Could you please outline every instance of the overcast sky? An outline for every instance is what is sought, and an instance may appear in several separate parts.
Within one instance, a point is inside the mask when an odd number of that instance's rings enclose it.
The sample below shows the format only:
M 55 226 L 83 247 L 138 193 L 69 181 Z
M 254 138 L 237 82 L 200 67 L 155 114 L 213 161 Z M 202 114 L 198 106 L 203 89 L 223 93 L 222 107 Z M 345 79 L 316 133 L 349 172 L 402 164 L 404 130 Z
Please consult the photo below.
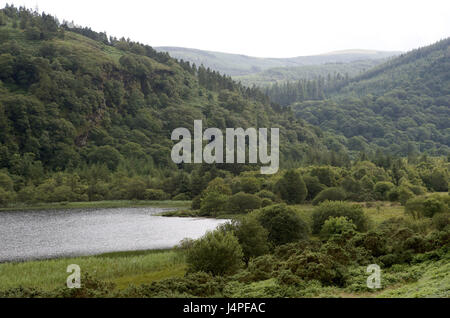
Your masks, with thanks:
M 22 5 L 57 16 L 61 20 L 73 21 L 77 24 L 90 27 L 96 31 L 105 31 L 110 35 L 119 37 L 123 36 L 153 46 L 178 46 L 264 57 L 289 57 L 318 54 L 336 50 L 353 49 L 396 50 L 405 51 L 427 45 L 450 36 L 450 0 L 429 0 L 425 1 L 407 0 L 320 0 L 300 1 L 277 0 L 273 1 L 259 0 L 144 0 L 129 0 L 125 1 L 105 0 L 12 0 L 6 1 L 0 0 L 1 7 L 8 3 L 18 6 Z

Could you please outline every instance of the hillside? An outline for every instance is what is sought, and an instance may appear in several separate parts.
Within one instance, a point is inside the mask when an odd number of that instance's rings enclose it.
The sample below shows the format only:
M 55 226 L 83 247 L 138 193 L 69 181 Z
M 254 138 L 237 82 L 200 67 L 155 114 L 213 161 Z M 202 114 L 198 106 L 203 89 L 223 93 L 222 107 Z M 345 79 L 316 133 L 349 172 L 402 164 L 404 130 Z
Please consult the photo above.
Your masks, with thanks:
M 302 100 L 292 105 L 298 117 L 322 128 L 343 135 L 351 140 L 350 149 L 357 150 L 365 150 L 370 146 L 380 147 L 381 150 L 400 155 L 412 155 L 422 152 L 445 155 L 450 151 L 450 37 L 435 44 L 409 52 L 387 62 L 360 75 L 342 82 L 326 92 L 329 99 L 315 100 Z
M 243 55 L 209 51 L 195 49 L 175 47 L 155 47 L 156 50 L 162 52 L 168 52 L 172 57 L 188 61 L 197 65 L 203 65 L 219 72 L 233 77 L 254 74 L 273 68 L 288 67 L 295 67 L 311 65 L 318 65 L 330 63 L 347 63 L 364 60 L 373 60 L 384 59 L 398 54 L 401 52 L 390 52 L 363 50 L 352 50 L 332 52 L 325 54 L 310 56 L 302 56 L 290 58 L 260 58 Z
M 261 72 L 242 76 L 235 76 L 232 78 L 246 86 L 250 86 L 255 85 L 259 87 L 265 87 L 277 83 L 292 82 L 302 80 L 312 80 L 321 77 L 327 77 L 328 75 L 341 74 L 342 76 L 355 77 L 372 68 L 385 62 L 387 59 L 377 59 L 367 60 L 368 59 L 344 63 L 331 63 L 290 67 L 285 67 L 271 68 Z
M 318 152 L 327 157 L 326 149 L 321 142 L 322 132 L 300 120 L 294 120 L 291 112 L 272 105 L 264 95 L 257 90 L 248 89 L 215 72 L 176 61 L 166 54 L 157 52 L 149 46 L 121 39 L 107 38 L 105 34 L 94 32 L 87 28 L 70 28 L 66 25 L 60 25 L 53 17 L 8 7 L 1 11 L 0 42 L 0 166 L 25 184 L 31 180 L 38 182 L 49 172 L 88 168 L 97 164 L 105 164 L 110 171 L 120 170 L 130 174 L 153 174 L 175 166 L 169 158 L 173 142 L 169 139 L 174 128 L 185 127 L 192 130 L 194 119 L 202 119 L 205 127 L 281 127 L 282 161 L 307 161 Z

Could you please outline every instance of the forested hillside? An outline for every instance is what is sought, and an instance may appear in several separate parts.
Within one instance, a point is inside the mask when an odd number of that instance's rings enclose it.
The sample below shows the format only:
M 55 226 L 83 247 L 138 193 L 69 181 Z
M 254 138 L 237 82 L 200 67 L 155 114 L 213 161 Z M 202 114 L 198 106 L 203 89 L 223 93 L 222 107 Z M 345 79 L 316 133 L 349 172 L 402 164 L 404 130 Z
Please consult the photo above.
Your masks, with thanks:
M 25 187 L 40 184 L 53 173 L 66 171 L 84 178 L 95 177 L 94 184 L 101 180 L 110 180 L 109 174 L 119 172 L 123 175 L 167 176 L 178 175 L 178 170 L 169 158 L 173 144 L 170 139 L 171 133 L 177 127 L 193 128 L 194 119 L 202 119 L 205 127 L 281 127 L 281 162 L 318 162 L 329 163 L 331 155 L 322 144 L 322 131 L 294 118 L 290 111 L 271 104 L 266 96 L 257 90 L 244 87 L 217 72 L 174 60 L 166 54 L 157 52 L 149 46 L 123 39 L 109 38 L 104 33 L 97 33 L 87 28 L 75 28 L 59 22 L 51 16 L 13 7 L 7 7 L 0 11 L 0 168 L 13 179 L 15 192 Z M 236 173 L 252 167 L 228 165 L 223 167 Z M 349 161 L 345 154 L 341 154 L 342 160 Z M 102 175 L 93 177 L 93 171 Z
M 192 131 L 194 120 L 203 119 L 203 128 L 252 127 L 280 127 L 280 151 L 281 169 L 312 165 L 327 165 L 349 169 L 360 161 L 370 160 L 390 173 L 388 180 L 399 186 L 401 177 L 396 178 L 404 165 L 388 153 L 380 152 L 386 148 L 396 154 L 408 154 L 412 160 L 408 164 L 430 163 L 420 177 L 407 177 L 408 182 L 434 190 L 427 180 L 435 177 L 443 182 L 438 188 L 445 191 L 447 174 L 442 160 L 418 159 L 410 149 L 425 150 L 432 154 L 446 153 L 448 139 L 442 139 L 448 131 L 437 128 L 447 126 L 448 112 L 447 95 L 434 94 L 436 106 L 422 107 L 432 112 L 440 111 L 434 127 L 425 126 L 409 130 L 409 122 L 397 117 L 399 125 L 406 125 L 405 133 L 398 133 L 393 116 L 378 123 L 371 119 L 375 110 L 355 102 L 352 115 L 338 115 L 328 111 L 326 105 L 336 103 L 339 99 L 321 101 L 322 88 L 326 86 L 329 94 L 356 84 L 349 78 L 331 77 L 322 84 L 321 80 L 305 81 L 306 92 L 316 99 L 295 105 L 294 109 L 300 119 L 288 108 L 273 103 L 259 89 L 246 87 L 215 71 L 173 59 L 168 54 L 156 52 L 152 47 L 123 39 L 109 38 L 105 34 L 59 22 L 52 16 L 7 6 L 0 13 L 0 206 L 15 203 L 140 199 L 154 200 L 199 198 L 200 193 L 217 177 L 230 178 L 260 168 L 255 165 L 228 164 L 216 165 L 175 165 L 169 157 L 174 143 L 169 137 L 175 128 L 184 127 Z M 420 143 L 410 142 L 408 134 L 421 134 L 424 129 L 431 129 L 432 134 Z M 313 182 L 308 199 L 313 200 L 324 187 Z M 413 118 L 418 124 L 432 120 L 419 114 Z M 373 187 L 369 187 L 367 198 L 374 198 Z M 360 100 L 375 100 L 388 98 L 372 96 Z M 346 107 L 333 106 L 336 112 L 344 112 Z M 323 127 L 326 131 L 307 123 L 302 118 Z M 347 193 L 339 198 L 353 197 Z M 362 183 L 363 174 L 356 178 Z
M 282 84 L 288 82 L 292 82 L 304 80 L 313 80 L 321 77 L 326 78 L 329 76 L 354 77 L 386 61 L 386 59 L 366 59 L 344 63 L 327 63 L 323 64 L 288 67 L 281 67 L 273 68 L 257 73 L 241 76 L 235 76 L 232 78 L 244 85 L 250 87 L 253 85 L 260 87 L 264 87 L 275 84 Z
M 450 39 L 445 39 L 433 45 L 415 50 L 385 63 L 353 78 L 331 77 L 310 81 L 302 81 L 272 87 L 266 91 L 272 99 L 286 106 L 291 104 L 298 117 L 303 119 L 326 130 L 341 134 L 350 139 L 347 145 L 349 149 L 363 151 L 373 147 L 398 155 L 412 155 L 422 152 L 444 155 L 449 154 L 450 138 L 450 128 L 449 124 L 450 112 L 450 53 L 449 49 Z

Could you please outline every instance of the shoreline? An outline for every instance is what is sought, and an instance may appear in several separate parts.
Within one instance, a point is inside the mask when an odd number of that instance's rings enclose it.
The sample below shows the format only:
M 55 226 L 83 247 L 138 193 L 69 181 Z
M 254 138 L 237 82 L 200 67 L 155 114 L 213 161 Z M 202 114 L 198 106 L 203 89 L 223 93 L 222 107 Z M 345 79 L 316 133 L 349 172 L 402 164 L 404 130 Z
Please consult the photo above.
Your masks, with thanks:
M 109 201 L 99 201 L 77 202 L 42 203 L 28 205 L 24 204 L 16 204 L 10 207 L 0 208 L 0 212 L 40 211 L 62 209 L 62 210 L 83 209 L 93 209 L 100 208 L 98 209 L 111 208 L 133 208 L 144 207 L 167 208 L 173 208 L 182 209 L 190 207 L 191 201 L 174 201 L 170 200 L 164 201 L 143 201 L 121 200 L 111 200 Z
M 141 256 L 151 254 L 163 253 L 167 253 L 175 250 L 175 246 L 171 248 L 158 248 L 154 249 L 134 250 L 112 251 L 108 252 L 104 252 L 96 254 L 72 255 L 63 255 L 52 257 L 33 258 L 27 259 L 0 261 L 0 265 L 7 264 L 21 264 L 39 262 L 60 261 L 71 260 L 75 259 L 102 258 L 113 258 L 124 257 Z

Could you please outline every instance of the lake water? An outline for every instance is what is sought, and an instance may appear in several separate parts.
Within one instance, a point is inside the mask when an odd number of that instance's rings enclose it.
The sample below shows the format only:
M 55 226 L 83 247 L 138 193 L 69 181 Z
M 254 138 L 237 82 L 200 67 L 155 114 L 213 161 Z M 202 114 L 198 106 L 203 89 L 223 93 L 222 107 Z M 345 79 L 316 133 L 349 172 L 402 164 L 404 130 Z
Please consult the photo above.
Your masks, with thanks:
M 108 252 L 170 248 L 176 245 L 184 238 L 198 238 L 210 230 L 227 221 L 213 219 L 165 217 L 154 215 L 171 209 L 151 208 L 113 208 L 111 209 L 90 209 L 38 211 L 0 212 L 0 262 L 72 256 L 90 255 Z

